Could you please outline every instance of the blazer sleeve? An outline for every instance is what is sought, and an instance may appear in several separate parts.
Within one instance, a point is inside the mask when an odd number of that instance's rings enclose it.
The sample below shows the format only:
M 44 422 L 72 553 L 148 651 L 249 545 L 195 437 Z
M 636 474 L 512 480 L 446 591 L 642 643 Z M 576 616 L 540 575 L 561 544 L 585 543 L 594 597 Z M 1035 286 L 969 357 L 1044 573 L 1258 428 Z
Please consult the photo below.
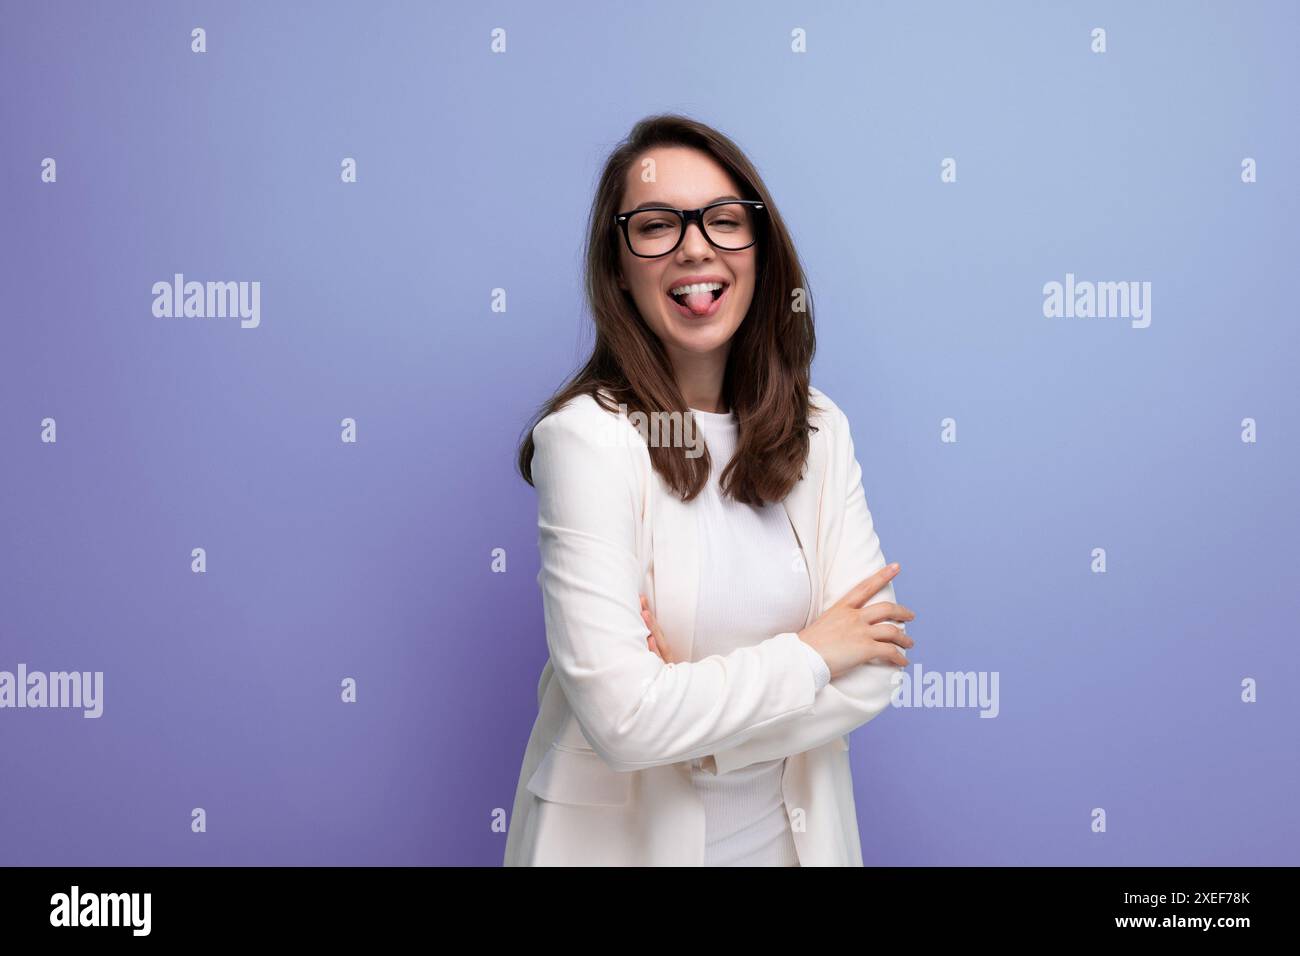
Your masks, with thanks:
M 816 693 L 813 708 L 794 719 L 773 726 L 733 746 L 719 749 L 701 762 L 704 769 L 719 775 L 754 763 L 812 750 L 872 720 L 888 706 L 894 689 L 894 675 L 902 669 L 890 663 L 870 661 L 840 675 Z M 838 432 L 827 493 L 837 495 L 843 504 L 834 518 L 826 546 L 823 612 L 846 594 L 851 588 L 887 564 L 863 490 L 861 468 L 855 454 L 847 417 L 836 405 L 833 416 Z M 870 598 L 868 604 L 897 601 L 892 581 Z M 904 623 L 891 622 L 905 632 Z
M 593 404 L 566 407 L 543 418 L 534 429 L 532 475 L 538 498 L 540 568 L 538 579 L 543 598 L 546 638 L 554 675 L 594 751 L 613 769 L 630 770 L 693 759 L 726 749 L 750 734 L 796 719 L 811 711 L 817 687 L 802 642 L 794 632 L 776 635 L 756 644 L 694 662 L 666 663 L 648 647 L 639 603 L 642 575 L 636 540 L 642 507 L 639 435 L 623 420 L 631 441 L 609 441 L 608 412 Z

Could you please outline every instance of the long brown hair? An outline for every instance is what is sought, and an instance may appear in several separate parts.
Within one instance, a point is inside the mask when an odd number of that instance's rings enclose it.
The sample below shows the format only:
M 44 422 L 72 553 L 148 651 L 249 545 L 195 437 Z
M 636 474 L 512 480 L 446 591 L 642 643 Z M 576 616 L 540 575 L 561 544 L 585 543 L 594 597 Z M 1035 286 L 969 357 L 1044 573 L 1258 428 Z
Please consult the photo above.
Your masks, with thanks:
M 740 186 L 740 198 L 762 200 L 767 210 L 757 250 L 755 291 L 749 310 L 732 337 L 722 388 L 722 401 L 737 414 L 739 430 L 735 455 L 721 474 L 722 488 L 736 500 L 753 505 L 783 500 L 800 477 L 809 449 L 809 369 L 815 349 L 812 297 L 791 237 L 757 170 L 736 144 L 722 133 L 689 117 L 669 113 L 642 118 L 609 156 L 599 181 L 587 227 L 585 290 L 596 330 L 594 349 L 585 364 L 538 410 L 519 449 L 518 467 L 525 480 L 532 485 L 533 425 L 574 397 L 588 393 L 607 410 L 618 413 L 618 402 L 651 418 L 661 412 L 689 413 L 664 346 L 642 318 L 630 293 L 618 286 L 620 247 L 614 217 L 620 211 L 628 169 L 648 148 L 683 145 L 700 150 L 720 164 Z M 683 500 L 691 500 L 703 489 L 711 473 L 709 454 L 689 458 L 681 447 L 649 442 L 651 466 Z M 802 312 L 791 307 L 795 290 L 801 290 Z

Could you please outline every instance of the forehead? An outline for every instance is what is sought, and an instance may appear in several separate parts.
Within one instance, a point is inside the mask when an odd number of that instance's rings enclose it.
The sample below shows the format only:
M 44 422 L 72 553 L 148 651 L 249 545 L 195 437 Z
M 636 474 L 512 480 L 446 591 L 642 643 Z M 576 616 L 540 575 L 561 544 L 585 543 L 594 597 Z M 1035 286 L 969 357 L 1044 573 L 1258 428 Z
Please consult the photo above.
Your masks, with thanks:
M 652 148 L 639 155 L 630 166 L 625 179 L 622 208 L 630 208 L 644 202 L 653 201 L 680 208 L 695 208 L 706 204 L 723 195 L 740 195 L 738 184 L 716 160 L 707 154 L 691 148 L 674 146 Z

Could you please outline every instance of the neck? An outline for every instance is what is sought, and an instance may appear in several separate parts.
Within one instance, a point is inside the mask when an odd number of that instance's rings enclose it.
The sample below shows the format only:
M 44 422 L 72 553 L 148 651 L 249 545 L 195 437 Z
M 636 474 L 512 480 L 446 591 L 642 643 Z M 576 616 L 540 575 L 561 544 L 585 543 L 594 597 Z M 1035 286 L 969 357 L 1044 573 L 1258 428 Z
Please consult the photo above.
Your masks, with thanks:
M 707 354 L 688 353 L 674 356 L 674 371 L 678 387 L 688 408 L 711 412 L 723 413 L 727 411 L 722 400 L 722 388 L 728 348 L 724 347 Z

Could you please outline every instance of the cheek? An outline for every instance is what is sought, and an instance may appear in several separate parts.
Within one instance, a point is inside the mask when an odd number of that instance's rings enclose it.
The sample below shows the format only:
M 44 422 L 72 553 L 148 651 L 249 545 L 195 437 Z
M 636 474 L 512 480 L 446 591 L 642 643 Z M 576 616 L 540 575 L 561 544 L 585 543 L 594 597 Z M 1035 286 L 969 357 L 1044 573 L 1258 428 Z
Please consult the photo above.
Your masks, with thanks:
M 751 256 L 744 259 L 729 263 L 736 279 L 737 285 L 745 289 L 745 294 L 752 294 L 756 283 L 756 260 Z
M 749 276 L 737 283 L 740 285 L 739 293 L 736 297 L 736 305 L 742 314 L 748 311 L 752 303 L 755 291 L 755 284 L 753 276 Z
M 634 267 L 626 274 L 633 297 L 644 306 L 656 304 L 660 292 L 658 276 L 651 274 L 643 268 L 638 269 Z

